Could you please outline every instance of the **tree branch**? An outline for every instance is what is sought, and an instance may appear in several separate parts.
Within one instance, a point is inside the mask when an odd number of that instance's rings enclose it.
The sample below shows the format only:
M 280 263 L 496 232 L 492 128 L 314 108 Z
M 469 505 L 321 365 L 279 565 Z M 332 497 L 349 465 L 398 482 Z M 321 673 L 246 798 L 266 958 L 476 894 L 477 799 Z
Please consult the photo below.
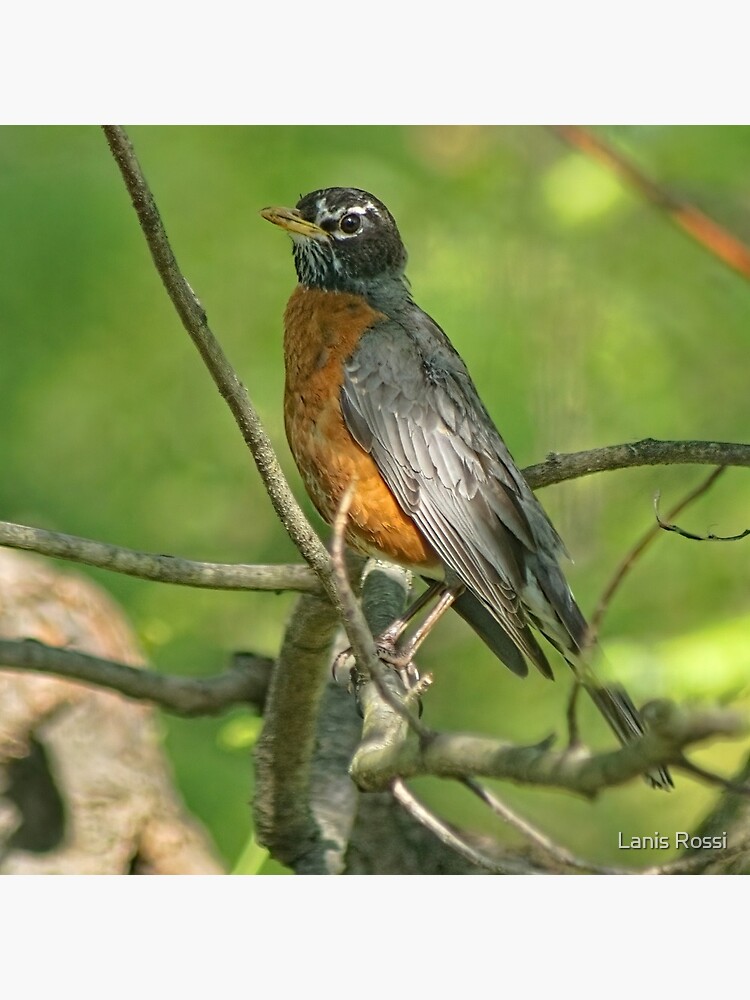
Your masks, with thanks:
M 702 838 L 726 835 L 728 844 L 733 845 L 734 859 L 727 859 L 725 851 L 713 856 L 706 851 L 695 852 L 691 850 L 687 857 L 680 859 L 683 863 L 693 861 L 700 871 L 710 869 L 710 874 L 740 874 L 748 871 L 748 861 L 750 857 L 750 802 L 747 796 L 731 792 L 725 792 L 711 811 L 695 829 L 695 834 Z M 733 777 L 733 782 L 740 787 L 750 783 L 750 758 L 747 758 Z M 703 864 L 700 860 L 708 858 L 707 863 Z
M 312 761 L 311 809 L 316 820 L 319 836 L 324 840 L 324 871 L 331 873 L 348 872 L 351 852 L 373 837 L 379 846 L 378 856 L 383 859 L 382 840 L 388 819 L 382 811 L 373 819 L 373 799 L 387 799 L 387 796 L 362 796 L 349 777 L 348 768 L 353 754 L 361 739 L 362 723 L 349 690 L 330 682 L 326 686 L 320 709 L 317 738 Z M 410 574 L 393 566 L 369 561 L 362 576 L 361 607 L 371 634 L 380 634 L 403 610 L 410 583 Z M 390 848 L 391 861 L 394 856 L 400 859 L 406 854 L 402 837 L 395 833 Z M 337 647 L 345 645 L 348 639 L 342 634 L 337 642 Z M 397 808 L 389 801 L 392 812 Z M 423 859 L 428 852 L 424 851 L 420 855 Z
M 522 470 L 532 489 L 537 489 L 600 472 L 643 466 L 696 464 L 722 466 L 750 467 L 750 444 L 707 441 L 661 441 L 648 438 L 636 442 L 620 444 L 560 455 L 553 453 L 547 456 L 547 460 Z
M 198 562 L 165 555 L 155 555 L 74 536 L 7 522 L 0 522 L 0 545 L 65 559 L 144 579 L 181 585 L 216 589 L 318 592 L 318 569 L 314 565 L 312 571 L 303 566 L 259 566 Z M 750 467 L 750 444 L 700 441 L 660 441 L 646 439 L 638 442 L 618 444 L 569 454 L 552 454 L 544 461 L 524 469 L 524 474 L 532 488 L 538 489 L 595 473 L 642 466 L 680 464 L 711 464 L 719 466 Z M 331 564 L 326 553 L 325 573 L 327 594 L 337 589 L 331 577 Z
M 547 866 L 548 871 L 550 867 L 570 868 L 582 872 L 611 875 L 633 873 L 629 870 L 608 866 L 600 866 L 579 858 L 563 846 L 557 843 L 523 817 L 513 810 L 495 794 L 473 778 L 465 778 L 462 782 L 483 801 L 488 805 L 490 809 L 506 823 L 520 833 L 535 849 Z
M 588 129 L 580 126 L 549 126 L 557 135 L 574 148 L 602 164 L 617 175 L 668 216 L 673 223 L 711 254 L 746 279 L 750 280 L 750 249 L 738 238 L 688 202 L 679 198 L 654 181 L 625 156 Z
M 271 665 L 270 660 L 248 654 L 237 654 L 227 672 L 211 678 L 200 679 L 167 675 L 71 650 L 48 646 L 34 639 L 16 640 L 0 639 L 0 665 L 3 669 L 41 672 L 93 684 L 116 691 L 133 699 L 151 702 L 177 715 L 192 716 L 217 714 L 238 703 L 263 706 Z
M 257 838 L 277 859 L 301 872 L 329 874 L 326 847 L 311 806 L 313 774 L 312 761 L 317 737 L 320 706 L 330 667 L 330 650 L 339 622 L 338 613 L 328 601 L 311 595 L 304 595 L 299 600 L 287 627 L 267 698 L 263 730 L 255 749 L 256 791 L 254 805 Z
M 589 620 L 589 625 L 587 642 L 592 643 L 598 634 L 602 620 L 616 592 L 636 562 L 659 535 L 660 528 L 665 526 L 660 522 L 656 525 L 652 525 L 641 537 L 621 561 L 603 592 Z M 675 517 L 689 505 L 709 490 L 726 469 L 725 465 L 714 470 L 692 490 L 670 509 L 667 518 Z
M 336 603 L 336 592 L 331 580 L 330 562 L 327 551 L 310 525 L 288 486 L 269 439 L 245 389 L 208 324 L 205 311 L 180 270 L 170 245 L 155 201 L 125 131 L 120 126 L 102 126 L 108 143 L 121 172 L 157 270 L 176 310 L 220 393 L 226 402 L 254 459 L 275 511 L 301 555 L 317 573 L 332 600 Z
M 147 553 L 75 536 L 45 530 L 0 520 L 0 545 L 15 549 L 31 551 L 47 556 L 55 557 L 147 580 L 205 589 L 280 592 L 284 591 L 321 592 L 321 586 L 315 573 L 306 565 L 258 565 L 200 562 L 162 554 Z
M 473 846 L 466 838 L 458 833 L 421 803 L 400 778 L 392 783 L 391 791 L 394 798 L 411 816 L 454 852 L 479 869 L 491 874 L 514 875 L 543 874 L 542 869 L 537 869 L 518 858 L 503 858 L 499 861 Z
M 558 751 L 551 749 L 551 740 L 532 746 L 519 746 L 470 734 L 433 734 L 428 738 L 417 739 L 413 733 L 405 734 L 404 720 L 394 713 L 389 719 L 386 706 L 380 705 L 381 732 L 376 739 L 373 734 L 359 747 L 351 766 L 352 777 L 363 790 L 386 789 L 395 779 L 426 775 L 464 779 L 483 776 L 507 780 L 526 785 L 561 788 L 592 798 L 605 788 L 623 784 L 657 767 L 669 765 L 686 766 L 684 752 L 687 747 L 711 738 L 740 736 L 747 731 L 747 722 L 733 712 L 715 709 L 684 711 L 664 700 L 646 705 L 643 716 L 650 728 L 642 737 L 615 751 L 593 754 L 583 747 Z

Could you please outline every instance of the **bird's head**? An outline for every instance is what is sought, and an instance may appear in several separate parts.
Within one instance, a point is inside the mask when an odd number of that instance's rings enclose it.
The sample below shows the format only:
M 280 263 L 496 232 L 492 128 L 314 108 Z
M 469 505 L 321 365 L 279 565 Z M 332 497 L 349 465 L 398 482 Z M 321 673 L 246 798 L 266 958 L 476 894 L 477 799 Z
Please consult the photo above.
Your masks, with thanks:
M 337 187 L 314 191 L 301 198 L 295 208 L 269 207 L 262 210 L 262 217 L 286 230 L 292 238 L 295 265 L 299 281 L 306 286 L 363 294 L 370 298 L 378 298 L 378 293 L 406 288 L 404 274 L 407 256 L 395 220 L 385 205 L 372 195 L 362 189 Z

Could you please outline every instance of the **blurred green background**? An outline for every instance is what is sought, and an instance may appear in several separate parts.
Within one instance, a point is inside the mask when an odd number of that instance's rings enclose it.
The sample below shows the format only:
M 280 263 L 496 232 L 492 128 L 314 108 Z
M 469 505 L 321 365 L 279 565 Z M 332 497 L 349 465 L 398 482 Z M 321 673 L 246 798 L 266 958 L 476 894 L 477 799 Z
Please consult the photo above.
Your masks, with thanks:
M 265 422 L 298 497 L 314 519 L 286 446 L 282 421 L 281 315 L 295 281 L 288 239 L 259 218 L 258 209 L 324 186 L 349 185 L 370 189 L 393 210 L 410 254 L 409 275 L 417 302 L 439 321 L 458 348 L 519 464 L 532 464 L 546 455 L 648 437 L 750 440 L 749 286 L 598 166 L 538 127 L 362 127 L 134 127 L 129 130 L 181 265 Z M 165 295 L 104 138 L 96 127 L 0 128 L 0 518 L 196 559 L 253 562 L 296 561 L 296 554 L 273 514 L 243 442 Z M 602 637 L 613 669 L 642 701 L 655 696 L 745 702 L 750 671 L 750 570 L 747 543 L 702 546 L 665 533 L 629 577 L 606 618 Z M 201 592 L 80 569 L 105 586 L 125 608 L 153 664 L 164 671 L 207 675 L 223 668 L 235 648 L 274 654 L 294 597 Z M 554 686 L 534 675 L 523 683 L 501 667 L 454 615 L 436 631 L 419 661 L 437 675 L 425 708 L 428 723 L 530 742 L 561 730 L 570 680 L 563 665 Z M 545 490 L 541 497 L 576 559 L 568 574 L 583 609 L 590 612 L 621 556 L 653 521 L 653 495 L 662 492 L 662 512 L 705 475 L 701 467 L 672 467 L 607 473 Z M 599 129 L 657 179 L 750 241 L 750 127 L 646 127 Z M 249 745 L 258 726 L 239 710 L 220 719 L 184 720 L 163 716 L 164 739 L 183 794 L 232 868 L 248 846 L 252 784 Z M 640 784 L 608 794 L 592 806 L 561 793 L 506 790 L 508 799 L 577 852 L 599 860 L 630 861 L 617 850 L 617 830 L 625 836 L 692 829 L 715 798 L 714 792 L 682 776 L 673 795 L 658 795 Z M 693 531 L 732 534 L 750 525 L 748 473 L 734 469 L 679 520 Z M 475 829 L 499 831 L 480 806 L 451 785 L 423 780 L 418 789 L 444 816 Z M 717 745 L 695 755 L 705 765 L 731 771 L 749 747 Z M 587 705 L 582 719 L 587 738 L 597 746 L 612 743 Z

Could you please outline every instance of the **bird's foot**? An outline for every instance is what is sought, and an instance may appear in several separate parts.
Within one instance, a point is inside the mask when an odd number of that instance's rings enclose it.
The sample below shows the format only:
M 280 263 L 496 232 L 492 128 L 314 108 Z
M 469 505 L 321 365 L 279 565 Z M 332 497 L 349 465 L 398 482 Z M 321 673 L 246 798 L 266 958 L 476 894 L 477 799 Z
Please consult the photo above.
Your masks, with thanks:
M 401 680 L 406 691 L 412 690 L 419 682 L 420 676 L 411 654 L 410 644 L 400 648 L 396 645 L 396 640 L 390 638 L 386 632 L 378 638 L 376 645 L 379 660 L 393 668 Z
M 420 683 L 420 675 L 411 656 L 411 651 L 408 644 L 403 651 L 396 646 L 396 638 L 392 637 L 388 630 L 376 639 L 376 651 L 380 662 L 390 666 L 398 675 L 406 691 L 411 691 Z M 333 678 L 336 683 L 351 690 L 355 681 L 357 668 L 351 647 L 348 647 L 337 655 L 333 662 L 332 671 Z

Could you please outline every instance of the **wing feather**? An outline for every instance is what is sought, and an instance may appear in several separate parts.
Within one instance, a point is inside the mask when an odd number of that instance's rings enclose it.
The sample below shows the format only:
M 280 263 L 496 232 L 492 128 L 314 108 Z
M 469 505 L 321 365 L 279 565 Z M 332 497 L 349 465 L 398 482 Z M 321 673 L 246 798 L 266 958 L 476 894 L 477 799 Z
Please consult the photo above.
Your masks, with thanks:
M 356 440 L 372 457 L 400 506 L 409 513 L 444 565 L 447 581 L 460 581 L 467 588 L 456 608 L 515 673 L 524 674 L 525 664 L 507 645 L 506 637 L 548 677 L 551 669 L 529 626 L 533 625 L 558 649 L 573 668 L 616 735 L 624 744 L 644 732 L 644 724 L 630 698 L 618 687 L 598 685 L 580 654 L 586 635 L 586 624 L 557 561 L 565 552 L 561 540 L 518 469 L 484 407 L 463 364 L 441 329 L 411 302 L 408 316 L 384 321 L 365 334 L 345 366 L 340 399 L 345 422 Z M 671 787 L 669 771 L 662 769 L 647 776 L 658 787 Z M 494 631 L 487 616 L 498 625 Z
M 448 574 L 468 587 L 523 652 L 547 674 L 550 667 L 528 629 L 528 619 L 520 596 L 525 586 L 526 560 L 537 548 L 534 531 L 522 504 L 523 487 L 509 471 L 506 461 L 515 469 L 507 450 L 492 425 L 457 355 L 447 354 L 449 363 L 438 369 L 434 355 L 427 362 L 418 346 L 395 321 L 387 321 L 364 336 L 346 365 L 340 400 L 345 422 L 359 444 L 369 452 L 398 502 L 411 516 L 442 561 Z M 472 389 L 457 381 L 455 368 Z

